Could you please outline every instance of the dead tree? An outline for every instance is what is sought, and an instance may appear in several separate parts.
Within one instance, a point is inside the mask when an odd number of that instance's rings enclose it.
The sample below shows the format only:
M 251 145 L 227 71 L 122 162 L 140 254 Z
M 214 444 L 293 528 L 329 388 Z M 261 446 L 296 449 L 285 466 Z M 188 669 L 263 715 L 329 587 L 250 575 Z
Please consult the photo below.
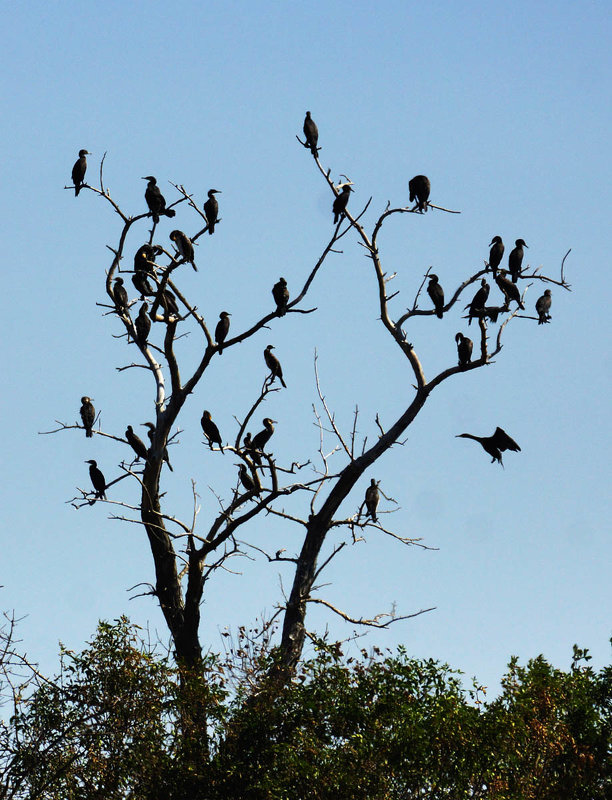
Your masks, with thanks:
M 82 189 L 99 195 L 112 207 L 122 225 L 105 279 L 106 313 L 120 322 L 138 360 L 131 365 L 149 370 L 155 394 L 156 420 L 149 424 L 149 443 L 142 468 L 133 454 L 144 451 L 119 435 L 93 428 L 94 433 L 124 444 L 127 457 L 119 464 L 119 474 L 105 488 L 127 478 L 140 484 L 140 502 L 136 507 L 118 499 L 114 491 L 96 503 L 119 507 L 115 517 L 144 526 L 156 574 L 147 592 L 157 599 L 171 635 L 178 663 L 190 671 L 199 667 L 202 652 L 199 635 L 200 604 L 213 575 L 246 546 L 263 553 L 271 561 L 291 562 L 295 568 L 291 592 L 278 611 L 283 615 L 280 655 L 287 674 L 293 673 L 300 659 L 307 633 L 306 618 L 309 603 L 320 603 L 351 622 L 380 627 L 415 614 L 399 616 L 377 614 L 369 618 L 353 618 L 314 593 L 314 583 L 327 564 L 367 526 L 404 544 L 424 546 L 420 541 L 400 536 L 363 512 L 363 503 L 349 516 L 337 517 L 340 507 L 367 470 L 404 435 L 435 389 L 458 374 L 482 368 L 500 353 L 507 325 L 521 315 L 506 302 L 495 310 L 496 329 L 485 309 L 477 315 L 481 338 L 469 363 L 451 365 L 428 379 L 415 345 L 407 340 L 411 317 L 428 314 L 435 323 L 436 308 L 419 308 L 419 300 L 429 269 L 409 309 L 393 314 L 390 303 L 399 293 L 387 293 L 391 277 L 384 271 L 378 240 L 383 226 L 393 215 L 420 214 L 417 208 L 387 206 L 368 234 L 363 221 L 371 201 L 356 214 L 346 206 L 295 297 L 240 330 L 226 329 L 219 343 L 215 334 L 216 314 L 209 321 L 181 288 L 181 268 L 187 257 L 156 242 L 157 223 L 150 212 L 128 216 L 104 186 L 102 160 L 98 187 L 84 183 Z M 318 381 L 319 468 L 309 462 L 280 465 L 265 442 L 259 448 L 247 432 L 256 411 L 271 392 L 284 391 L 274 384 L 275 372 L 267 376 L 246 413 L 236 417 L 239 429 L 231 444 L 216 448 L 234 457 L 240 470 L 227 502 L 219 498 L 220 511 L 198 526 L 195 493 L 193 519 L 186 523 L 163 506 L 162 472 L 173 430 L 183 408 L 205 376 L 212 359 L 223 351 L 223 365 L 237 355 L 236 345 L 261 333 L 274 320 L 281 326 L 291 313 L 309 314 L 317 311 L 302 304 L 328 257 L 346 235 L 356 236 L 370 262 L 376 281 L 381 322 L 389 337 L 389 346 L 400 349 L 414 384 L 413 395 L 397 419 L 384 426 L 377 416 L 378 438 L 367 448 L 353 429 L 346 436 L 337 426 Z M 301 545 L 294 553 L 269 553 L 252 543 L 245 545 L 243 527 L 264 512 L 304 529 Z M 119 302 L 115 289 L 118 273 L 132 272 L 132 251 L 127 246 L 129 232 L 152 221 L 146 244 L 139 249 L 135 284 L 148 304 L 144 311 L 133 298 Z M 187 327 L 201 337 L 203 347 L 200 361 L 186 379 L 179 368 L 175 344 Z M 175 185 L 177 197 L 166 209 L 191 210 L 198 229 L 183 234 L 194 245 L 208 229 L 207 217 L 184 187 Z M 468 293 L 491 271 L 486 263 L 455 288 L 438 314 L 460 313 Z M 311 156 L 330 192 L 330 204 L 351 181 L 335 182 L 321 165 L 318 149 Z M 320 564 L 321 550 L 330 531 L 341 528 L 348 530 L 347 541 L 334 546 L 331 555 Z M 535 271 L 520 278 L 556 284 L 569 290 L 561 265 L 560 281 Z M 299 497 L 304 510 L 301 516 L 286 513 L 280 503 L 289 496 Z M 92 491 L 83 489 L 73 503 L 78 508 L 92 505 Z M 324 447 L 324 430 L 330 430 L 336 441 L 330 452 Z M 57 430 L 83 427 L 61 423 Z M 147 313 L 152 325 L 150 332 L 143 318 Z M 431 209 L 447 212 L 445 208 L 427 203 Z M 140 325 L 134 324 L 139 306 Z

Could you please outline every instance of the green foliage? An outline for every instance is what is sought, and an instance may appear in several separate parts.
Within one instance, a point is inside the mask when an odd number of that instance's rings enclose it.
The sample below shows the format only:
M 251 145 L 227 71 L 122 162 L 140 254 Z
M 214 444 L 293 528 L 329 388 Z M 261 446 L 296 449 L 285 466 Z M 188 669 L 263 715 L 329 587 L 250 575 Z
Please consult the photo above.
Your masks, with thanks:
M 541 656 L 522 666 L 512 658 L 498 699 L 484 703 L 482 687 L 463 688 L 459 673 L 436 661 L 411 659 L 403 649 L 392 655 L 362 653 L 360 659 L 344 659 L 340 647 L 322 645 L 289 683 L 271 669 L 275 656 L 264 647 L 249 649 L 250 633 L 242 628 L 226 659 L 209 655 L 198 674 L 181 672 L 165 657 L 144 646 L 137 629 L 124 618 L 113 624 L 101 623 L 96 637 L 81 654 L 63 650 L 60 677 L 43 683 L 29 698 L 22 698 L 7 730 L 14 759 L 0 789 L 0 798 L 55 800 L 163 800 L 345 800 L 398 800 L 402 798 L 489 798 L 496 800 L 604 800 L 611 796 L 610 746 L 612 695 L 612 668 L 596 673 L 588 664 L 588 652 L 575 648 L 570 671 L 554 669 Z

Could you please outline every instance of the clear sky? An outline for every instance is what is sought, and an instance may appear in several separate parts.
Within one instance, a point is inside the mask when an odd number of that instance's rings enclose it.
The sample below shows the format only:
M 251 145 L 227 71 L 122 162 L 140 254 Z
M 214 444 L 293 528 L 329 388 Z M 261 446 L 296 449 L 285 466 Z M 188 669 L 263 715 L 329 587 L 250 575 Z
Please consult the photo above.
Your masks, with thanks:
M 433 268 L 448 293 L 484 262 L 492 235 L 527 241 L 526 262 L 555 276 L 569 247 L 566 271 L 572 294 L 553 286 L 552 324 L 514 320 L 494 365 L 450 380 L 433 394 L 402 445 L 392 449 L 357 488 L 342 511 L 357 508 L 371 476 L 401 507 L 384 521 L 401 535 L 419 537 L 435 551 L 403 548 L 370 530 L 366 542 L 344 550 L 321 578 L 321 596 L 357 617 L 391 609 L 402 615 L 435 605 L 436 611 L 361 638 L 355 646 L 406 647 L 413 656 L 440 658 L 495 689 L 509 657 L 543 655 L 567 668 L 573 642 L 591 649 L 596 667 L 609 662 L 610 610 L 610 323 L 603 299 L 609 283 L 610 22 L 606 3 L 343 2 L 5 3 L 2 84 L 4 99 L 1 216 L 4 226 L 2 545 L 0 606 L 21 616 L 24 647 L 48 672 L 55 668 L 58 641 L 80 649 L 99 619 L 125 614 L 166 637 L 161 615 L 150 596 L 130 600 L 129 588 L 154 576 L 147 543 L 140 528 L 107 519 L 112 508 L 99 505 L 76 512 L 67 502 L 88 480 L 86 458 L 96 458 L 110 481 L 125 452 L 115 443 L 74 431 L 39 437 L 57 421 L 76 422 L 81 394 L 94 396 L 105 430 L 118 434 L 153 417 L 154 392 L 144 370 L 115 371 L 133 359 L 115 319 L 102 316 L 104 278 L 119 231 L 118 219 L 97 195 L 63 191 L 80 147 L 92 151 L 88 176 L 93 179 L 106 151 L 105 180 L 113 196 L 130 215 L 144 212 L 142 175 L 155 174 L 168 201 L 177 197 L 168 181 L 183 184 L 203 203 L 208 188 L 218 188 L 223 222 L 198 248 L 199 273 L 183 270 L 181 286 L 211 320 L 227 308 L 236 332 L 271 310 L 270 287 L 283 274 L 294 296 L 330 237 L 332 197 L 309 155 L 296 141 L 307 108 L 319 125 L 322 164 L 354 181 L 353 210 L 373 199 L 364 221 L 369 230 L 387 203 L 408 204 L 408 178 L 421 172 L 431 177 L 433 202 L 463 213 L 395 216 L 384 229 L 379 242 L 386 271 L 397 274 L 391 311 L 397 318 L 411 302 L 428 266 Z M 180 443 L 170 451 L 176 472 L 163 474 L 169 511 L 187 520 L 191 515 L 191 478 L 196 481 L 202 507 L 198 529 L 203 531 L 217 510 L 214 491 L 226 497 L 235 475 L 231 460 L 204 448 L 198 418 L 209 407 L 227 442 L 262 384 L 264 345 L 274 342 L 289 388 L 270 397 L 262 414 L 278 420 L 273 449 L 280 462 L 315 458 L 313 354 L 317 348 L 323 391 L 345 430 L 359 406 L 359 432 L 374 441 L 376 412 L 387 426 L 412 398 L 413 375 L 379 323 L 374 272 L 351 235 L 319 274 L 305 304 L 317 313 L 289 315 L 213 364 L 182 417 Z M 259 559 L 239 561 L 212 582 L 201 612 L 204 646 L 219 649 L 221 630 L 271 614 L 292 581 L 290 569 Z M 428 316 L 407 327 L 429 378 L 456 361 L 454 333 L 467 327 L 457 308 L 441 321 Z M 464 431 L 488 436 L 500 424 L 522 445 L 501 470 L 473 443 L 453 437 Z M 293 552 L 299 544 L 297 530 L 260 517 L 248 534 L 257 546 Z M 314 607 L 307 623 L 336 637 L 349 637 L 353 629 Z M 166 242 L 172 225 L 195 232 L 196 217 L 181 209 L 175 221 L 162 220 L 158 237 Z M 193 363 L 201 349 L 195 333 L 181 345 L 186 363 Z M 147 238 L 144 221 L 127 242 L 130 254 Z M 531 310 L 542 288 L 534 284 L 526 295 Z

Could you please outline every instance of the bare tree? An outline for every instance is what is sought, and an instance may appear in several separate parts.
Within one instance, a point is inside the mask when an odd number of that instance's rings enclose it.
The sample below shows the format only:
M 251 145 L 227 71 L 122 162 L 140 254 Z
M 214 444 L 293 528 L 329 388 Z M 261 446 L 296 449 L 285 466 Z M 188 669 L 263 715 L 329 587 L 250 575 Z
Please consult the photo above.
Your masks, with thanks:
M 159 217 L 154 211 L 128 216 L 104 185 L 102 158 L 98 186 L 83 184 L 81 189 L 102 196 L 122 223 L 105 280 L 105 311 L 120 322 L 135 354 L 130 368 L 145 368 L 150 374 L 156 409 L 155 421 L 149 424 L 149 446 L 94 427 L 93 434 L 125 443 L 126 458 L 119 464 L 120 474 L 105 487 L 126 479 L 139 483 L 141 501 L 135 505 L 85 489 L 72 502 L 78 509 L 102 502 L 117 509 L 113 516 L 142 526 L 148 537 L 156 577 L 144 591 L 156 597 L 170 632 L 178 663 L 188 670 L 198 669 L 202 654 L 199 632 L 201 602 L 217 570 L 227 568 L 230 559 L 247 548 L 263 553 L 269 560 L 294 564 L 293 584 L 278 613 L 282 615 L 281 662 L 290 675 L 300 660 L 305 641 L 308 604 L 320 603 L 346 620 L 381 628 L 415 613 L 354 618 L 315 593 L 315 583 L 329 562 L 368 526 L 404 545 L 426 546 L 421 541 L 400 536 L 367 511 L 362 501 L 349 516 L 338 516 L 341 506 L 365 472 L 388 450 L 401 439 L 436 388 L 457 375 L 482 368 L 500 353 L 508 324 L 518 318 L 539 319 L 518 312 L 522 305 L 507 295 L 499 306 L 470 303 L 472 290 L 498 274 L 486 263 L 454 288 L 447 302 L 438 296 L 434 309 L 418 305 L 426 280 L 433 280 L 429 269 L 410 306 L 398 316 L 392 315 L 388 288 L 393 276 L 385 272 L 378 242 L 384 224 L 394 215 L 434 212 L 458 213 L 421 199 L 412 207 L 387 205 L 367 233 L 364 221 L 372 199 L 354 214 L 347 204 L 352 183 L 345 175 L 335 182 L 319 160 L 319 148 L 301 142 L 312 154 L 313 161 L 334 201 L 337 222 L 293 300 L 286 298 L 282 284 L 273 297 L 278 306 L 240 331 L 229 330 L 227 316 L 210 321 L 181 289 L 180 266 L 190 264 L 197 269 L 192 246 L 210 228 L 206 214 L 183 186 L 175 185 L 176 199 L 160 212 L 168 215 L 189 206 L 199 223 L 193 235 L 174 230 L 171 236 L 178 249 L 172 252 L 155 240 Z M 282 376 L 269 349 L 265 353 L 269 374 L 254 395 L 251 407 L 237 419 L 238 431 L 232 443 L 224 446 L 214 431 L 211 414 L 201 420 L 210 448 L 233 456 L 238 471 L 227 501 L 218 497 L 219 511 L 204 523 L 199 522 L 195 486 L 192 519 L 185 521 L 166 507 L 162 489 L 163 466 L 169 464 L 167 448 L 182 410 L 215 357 L 223 353 L 224 365 L 237 354 L 237 344 L 260 334 L 275 318 L 280 325 L 287 314 L 310 314 L 317 310 L 303 305 L 329 254 L 338 251 L 338 243 L 349 234 L 356 237 L 368 258 L 376 280 L 381 323 L 389 337 L 389 348 L 399 348 L 413 383 L 412 397 L 397 418 L 385 426 L 376 416 L 377 438 L 371 445 L 357 434 L 357 412 L 351 431 L 342 432 L 326 402 L 317 374 L 315 415 L 320 435 L 318 454 L 313 462 L 282 464 L 272 456 L 269 442 L 275 421 L 269 419 L 258 442 L 246 433 L 253 416 L 270 393 L 278 391 Z M 412 317 L 460 313 L 467 299 L 470 319 L 477 318 L 479 341 L 466 352 L 464 335 L 458 361 L 428 379 L 415 345 L 408 341 L 407 332 Z M 249 523 L 262 513 L 272 514 L 302 530 L 301 546 L 292 554 L 282 550 L 271 554 L 247 540 Z M 187 330 L 202 340 L 201 358 L 191 373 L 184 375 L 174 346 Z M 132 270 L 132 254 L 126 251 L 127 234 L 139 223 L 153 222 Z M 562 266 L 559 281 L 536 270 L 521 273 L 522 287 L 526 281 L 550 282 L 569 290 Z M 329 531 L 346 529 L 346 540 L 335 545 L 323 563 L 319 557 Z M 142 301 L 126 294 L 121 275 L 130 273 Z M 282 502 L 294 495 L 303 509 L 302 515 L 285 512 Z M 61 423 L 57 431 L 81 426 Z

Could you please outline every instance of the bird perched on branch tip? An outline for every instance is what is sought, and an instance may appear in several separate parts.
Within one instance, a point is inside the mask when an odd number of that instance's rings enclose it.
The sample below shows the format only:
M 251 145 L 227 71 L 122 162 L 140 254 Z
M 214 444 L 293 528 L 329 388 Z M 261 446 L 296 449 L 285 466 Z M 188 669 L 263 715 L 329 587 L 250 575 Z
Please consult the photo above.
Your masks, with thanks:
M 172 218 L 176 213 L 174 209 L 166 209 L 166 201 L 157 185 L 156 178 L 152 175 L 141 178 L 149 182 L 145 191 L 145 199 L 150 212 L 152 215 L 154 223 L 158 225 L 160 214 Z
M 95 499 L 106 499 L 105 488 L 106 490 L 106 482 L 103 474 L 97 466 L 97 462 L 94 460 L 88 460 L 84 463 L 90 464 L 89 471 L 90 476 L 95 492 Z
M 71 175 L 75 190 L 75 195 L 77 197 L 83 184 L 87 166 L 87 161 L 86 156 L 91 153 L 84 149 L 79 150 L 79 157 L 73 166 Z
M 93 437 L 93 433 L 92 428 L 95 421 L 96 413 L 91 398 L 87 396 L 83 396 L 81 399 L 80 415 L 82 420 L 83 425 L 86 431 L 86 437 L 89 438 Z
M 306 145 L 310 148 L 312 155 L 316 157 L 318 153 L 317 143 L 318 145 L 318 128 L 311 116 L 311 112 L 307 110 L 303 126 L 303 130 L 306 141 Z
M 416 201 L 415 209 L 417 208 L 422 213 L 428 211 L 428 203 L 431 187 L 431 183 L 427 176 L 423 175 L 418 175 L 409 180 L 409 190 L 410 194 L 409 199 L 411 203 Z
M 211 189 L 208 192 L 208 198 L 204 205 L 204 211 L 208 224 L 208 232 L 211 236 L 214 232 L 215 226 L 218 220 L 218 215 L 219 209 L 218 202 L 214 195 L 217 193 L 223 193 L 219 190 Z
M 279 360 L 271 351 L 275 347 L 272 345 L 268 345 L 264 351 L 264 356 L 265 362 L 272 374 L 272 382 L 277 377 L 278 377 L 283 387 L 287 388 L 285 381 L 284 383 L 282 368 Z
M 198 271 L 194 261 L 194 246 L 190 239 L 183 231 L 177 230 L 173 230 L 168 237 L 174 242 L 179 254 L 185 261 L 189 262 L 195 271 Z

